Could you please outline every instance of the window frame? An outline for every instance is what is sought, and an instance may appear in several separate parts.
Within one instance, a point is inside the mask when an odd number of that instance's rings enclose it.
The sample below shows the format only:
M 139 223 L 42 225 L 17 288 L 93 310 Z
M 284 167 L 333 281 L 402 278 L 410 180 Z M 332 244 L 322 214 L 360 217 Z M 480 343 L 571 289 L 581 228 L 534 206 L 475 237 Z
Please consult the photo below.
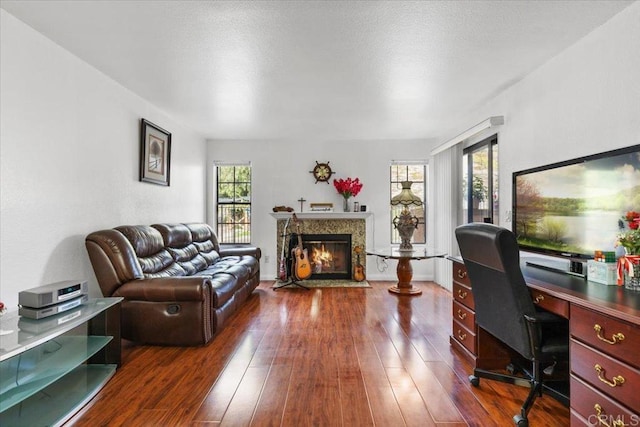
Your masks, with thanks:
M 413 193 L 422 199 L 423 203 L 422 207 L 423 211 L 423 216 L 419 220 L 419 224 L 412 240 L 414 245 L 426 245 L 427 241 L 427 217 L 428 213 L 427 209 L 428 203 L 428 180 L 429 164 L 427 160 L 416 160 L 414 161 L 392 161 L 389 170 L 389 201 L 395 195 L 399 193 L 402 181 L 407 180 L 417 183 L 421 183 L 423 191 L 419 194 L 413 185 L 411 189 Z M 395 207 L 390 205 L 390 244 L 394 246 L 400 244 L 401 240 L 399 234 L 393 224 L 393 219 L 399 214 L 401 207 Z M 422 166 L 422 181 L 414 180 L 409 177 L 409 167 Z M 404 178 L 394 181 L 394 167 L 405 167 Z M 393 191 L 394 185 L 398 191 Z M 422 228 L 422 233 L 417 232 Z
M 253 173 L 251 162 L 215 162 L 214 207 L 217 237 L 220 244 L 251 244 L 252 232 L 252 181 Z M 221 185 L 231 185 L 231 199 L 225 200 L 221 199 Z M 248 168 L 248 181 L 239 180 L 238 173 L 236 169 L 241 167 Z M 225 180 L 220 176 L 225 168 L 233 168 L 233 181 Z M 242 186 L 246 186 L 247 196 L 247 200 L 239 200 L 237 194 L 244 191 L 237 189 Z M 233 211 L 242 211 L 241 218 L 236 220 Z M 231 221 L 222 220 L 227 216 L 228 219 L 230 215 Z M 242 233 L 246 234 L 246 238 L 241 238 Z M 231 227 L 231 231 L 227 230 Z

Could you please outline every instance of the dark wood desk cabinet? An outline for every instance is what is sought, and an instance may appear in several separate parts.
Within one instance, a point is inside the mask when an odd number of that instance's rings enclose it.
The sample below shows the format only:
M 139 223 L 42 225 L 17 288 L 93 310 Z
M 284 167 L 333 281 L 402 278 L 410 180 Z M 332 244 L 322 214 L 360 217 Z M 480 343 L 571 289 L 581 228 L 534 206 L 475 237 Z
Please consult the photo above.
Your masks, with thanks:
M 570 391 L 571 426 L 640 426 L 640 293 L 628 291 L 619 286 L 608 286 L 586 281 L 580 278 L 528 266 L 523 263 L 523 272 L 535 303 L 545 309 L 569 319 L 570 329 L 570 366 L 571 370 Z M 475 324 L 474 316 L 473 291 L 461 259 L 453 258 L 453 312 L 451 345 L 470 361 L 474 367 L 489 369 L 502 368 L 509 362 L 508 353 L 498 341 Z
M 492 335 L 477 326 L 475 320 L 475 311 L 472 287 L 467 275 L 467 271 L 463 263 L 454 261 L 453 270 L 453 293 L 452 334 L 450 341 L 451 345 L 459 351 L 477 368 L 490 369 L 504 368 L 509 362 L 509 352 Z

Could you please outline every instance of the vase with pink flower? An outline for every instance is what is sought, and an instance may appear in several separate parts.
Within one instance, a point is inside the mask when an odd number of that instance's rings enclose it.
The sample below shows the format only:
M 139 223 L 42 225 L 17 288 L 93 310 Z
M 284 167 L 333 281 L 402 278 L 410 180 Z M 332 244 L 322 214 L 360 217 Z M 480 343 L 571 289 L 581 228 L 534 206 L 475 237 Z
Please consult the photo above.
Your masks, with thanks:
M 356 196 L 362 189 L 363 185 L 358 178 L 353 179 L 349 177 L 346 179 L 334 179 L 333 182 L 334 186 L 339 194 L 343 197 L 343 212 L 350 212 L 349 205 L 349 199 Z
M 6 306 L 4 303 L 0 301 L 0 322 L 2 317 L 6 311 Z M 8 330 L 2 329 L 1 324 L 1 322 L 0 324 L 0 335 L 7 335 L 12 333 L 13 332 L 12 330 Z
M 640 212 L 630 211 L 620 220 L 621 226 L 621 230 L 617 237 L 617 241 L 616 246 L 623 246 L 625 254 L 618 259 L 618 284 L 624 284 L 626 289 L 640 291 Z

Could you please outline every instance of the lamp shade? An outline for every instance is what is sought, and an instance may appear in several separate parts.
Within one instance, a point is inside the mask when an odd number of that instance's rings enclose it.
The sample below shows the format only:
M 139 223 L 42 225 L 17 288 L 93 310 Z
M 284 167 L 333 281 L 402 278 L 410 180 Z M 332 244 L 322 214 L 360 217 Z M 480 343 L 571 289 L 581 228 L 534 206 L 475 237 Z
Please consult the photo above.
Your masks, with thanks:
M 423 204 L 422 200 L 411 191 L 411 187 L 412 183 L 411 181 L 401 181 L 402 189 L 399 195 L 394 196 L 391 200 L 391 205 L 395 206 L 398 205 L 408 206 L 412 205 L 416 206 L 420 206 Z

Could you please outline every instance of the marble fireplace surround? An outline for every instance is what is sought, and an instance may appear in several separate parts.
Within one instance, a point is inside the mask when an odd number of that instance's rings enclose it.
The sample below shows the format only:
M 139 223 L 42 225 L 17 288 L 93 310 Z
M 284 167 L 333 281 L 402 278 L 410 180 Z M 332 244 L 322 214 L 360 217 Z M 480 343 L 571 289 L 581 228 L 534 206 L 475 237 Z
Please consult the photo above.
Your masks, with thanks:
M 296 212 L 296 215 L 300 224 L 300 232 L 303 234 L 351 234 L 352 238 L 352 262 L 356 263 L 356 257 L 353 253 L 354 248 L 359 245 L 366 249 L 372 238 L 371 212 L 304 212 L 300 213 Z M 284 232 L 284 227 L 287 219 L 292 217 L 292 213 L 286 212 L 270 213 L 277 221 L 276 237 L 277 241 L 277 249 L 276 272 L 282 250 L 282 236 Z M 289 232 L 295 233 L 296 229 L 292 218 L 289 224 Z M 366 272 L 366 256 L 361 254 L 360 259 L 360 263 L 364 266 Z M 297 243 L 297 236 L 294 234 L 291 238 Z

